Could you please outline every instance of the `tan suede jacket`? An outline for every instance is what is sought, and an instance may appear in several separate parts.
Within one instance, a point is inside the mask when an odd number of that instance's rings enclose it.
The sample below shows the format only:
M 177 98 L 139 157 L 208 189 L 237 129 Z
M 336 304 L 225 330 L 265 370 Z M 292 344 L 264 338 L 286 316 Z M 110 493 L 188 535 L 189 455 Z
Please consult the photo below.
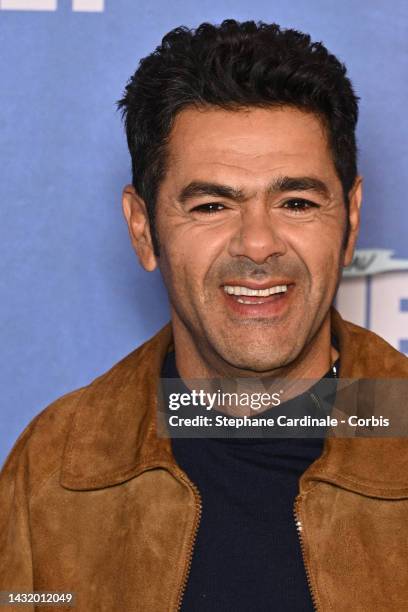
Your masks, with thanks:
M 201 509 L 199 492 L 174 461 L 169 440 L 156 436 L 156 386 L 164 357 L 172 342 L 170 325 L 165 326 L 159 333 L 88 386 L 62 397 L 37 416 L 19 438 L 0 476 L 0 591 L 75 591 L 77 612 L 107 611 L 112 612 L 155 612 L 176 611 L 180 606 L 187 581 Z M 298 523 L 305 567 L 314 604 L 318 611 L 408 611 L 408 439 L 353 439 L 327 438 L 322 456 L 300 478 L 294 518 Z M 340 378 L 408 378 L 408 360 L 373 333 L 343 321 L 334 309 L 331 322 L 340 344 L 341 365 Z M 64 608 L 25 606 L 24 610 L 47 610 Z M 401 411 L 407 411 L 408 405 L 401 405 Z

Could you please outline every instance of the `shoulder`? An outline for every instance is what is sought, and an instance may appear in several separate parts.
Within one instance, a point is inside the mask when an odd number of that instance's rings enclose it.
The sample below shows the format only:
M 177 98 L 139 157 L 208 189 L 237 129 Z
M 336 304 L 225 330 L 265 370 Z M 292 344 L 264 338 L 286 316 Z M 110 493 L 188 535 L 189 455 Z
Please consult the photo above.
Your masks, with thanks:
M 403 379 L 408 376 L 408 358 L 376 333 L 348 321 L 343 321 L 349 340 L 347 344 L 350 346 L 355 362 L 355 377 L 399 378 Z
M 0 476 L 0 491 L 5 486 L 15 479 L 19 472 L 24 472 L 25 480 L 29 488 L 29 495 L 34 493 L 40 487 L 42 482 L 57 469 L 60 464 L 66 438 L 70 425 L 75 407 L 85 388 L 83 387 L 58 398 L 36 416 L 31 421 L 19 436 L 5 462 Z

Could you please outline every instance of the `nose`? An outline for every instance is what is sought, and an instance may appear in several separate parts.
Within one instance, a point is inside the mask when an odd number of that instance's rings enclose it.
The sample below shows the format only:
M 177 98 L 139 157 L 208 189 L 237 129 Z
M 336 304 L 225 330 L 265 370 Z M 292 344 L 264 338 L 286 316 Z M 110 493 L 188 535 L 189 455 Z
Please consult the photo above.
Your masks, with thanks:
M 279 220 L 273 217 L 264 205 L 259 205 L 254 204 L 241 213 L 239 227 L 231 240 L 230 245 L 229 252 L 231 256 L 244 256 L 259 264 L 265 262 L 268 258 L 281 256 L 285 254 L 287 249 L 283 234 L 282 228 L 279 223 Z

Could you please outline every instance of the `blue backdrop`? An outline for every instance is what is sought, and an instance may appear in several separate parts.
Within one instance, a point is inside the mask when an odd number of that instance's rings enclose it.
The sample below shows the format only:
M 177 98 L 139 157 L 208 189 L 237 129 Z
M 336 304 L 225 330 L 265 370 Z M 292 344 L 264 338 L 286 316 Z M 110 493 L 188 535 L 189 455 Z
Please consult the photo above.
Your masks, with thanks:
M 114 105 L 140 58 L 152 51 L 166 31 L 180 24 L 195 26 L 204 20 L 218 22 L 227 17 L 273 21 L 309 32 L 315 40 L 321 40 L 346 63 L 362 104 L 359 126 L 360 169 L 365 178 L 365 195 L 360 248 L 393 249 L 397 258 L 408 259 L 407 148 L 408 119 L 407 108 L 408 5 L 405 0 L 361 0 L 291 0 L 228 0 L 192 2 L 185 0 L 139 2 L 134 0 L 0 0 L 1 70 L 0 126 L 1 142 L 1 282 L 3 294 L 1 305 L 1 374 L 0 464 L 20 431 L 36 413 L 61 394 L 89 382 L 154 333 L 168 318 L 167 298 L 158 275 L 142 272 L 132 251 L 120 206 L 121 188 L 130 178 L 130 166 L 123 129 Z M 408 275 L 398 275 L 399 310 L 408 316 Z M 408 324 L 394 342 L 404 351 Z

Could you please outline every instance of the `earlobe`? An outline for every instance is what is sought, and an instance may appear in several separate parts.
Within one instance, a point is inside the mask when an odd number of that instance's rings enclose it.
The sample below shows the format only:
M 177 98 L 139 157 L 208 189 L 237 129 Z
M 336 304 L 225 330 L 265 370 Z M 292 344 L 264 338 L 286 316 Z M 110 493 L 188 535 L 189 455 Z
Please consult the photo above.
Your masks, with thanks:
M 132 244 L 141 264 L 146 271 L 153 271 L 157 266 L 157 261 L 154 252 L 151 235 L 148 215 L 145 203 L 141 197 L 136 192 L 132 185 L 128 185 L 123 189 L 122 203 L 123 213 L 127 223 Z
M 361 176 L 357 176 L 352 188 L 349 193 L 349 209 L 348 213 L 349 219 L 349 235 L 343 258 L 343 266 L 346 267 L 350 265 L 352 261 L 355 247 L 357 241 L 360 225 L 360 210 L 362 202 L 362 186 L 363 180 Z

